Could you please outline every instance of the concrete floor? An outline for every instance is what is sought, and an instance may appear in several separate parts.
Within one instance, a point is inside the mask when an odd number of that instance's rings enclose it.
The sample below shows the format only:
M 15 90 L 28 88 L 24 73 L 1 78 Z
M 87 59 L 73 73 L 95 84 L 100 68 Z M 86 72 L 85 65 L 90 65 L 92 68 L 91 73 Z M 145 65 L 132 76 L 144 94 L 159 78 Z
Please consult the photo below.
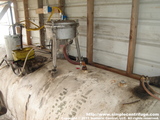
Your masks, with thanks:
M 15 75 L 12 71 L 10 67 L 6 67 L 0 70 L 0 89 L 4 95 L 4 99 L 8 108 L 7 116 L 9 120 L 62 120 L 71 119 L 84 120 L 101 119 L 110 120 L 115 119 L 119 120 L 122 119 L 126 120 L 139 118 L 144 119 L 140 114 L 136 116 L 132 115 L 132 119 L 128 117 L 128 115 L 119 117 L 119 113 L 146 113 L 144 114 L 156 113 L 160 114 L 160 102 L 157 100 L 149 96 L 145 96 L 145 97 L 141 94 L 136 93 L 137 89 L 135 89 L 139 84 L 138 80 L 133 79 L 117 74 L 97 68 L 91 66 L 87 66 L 89 70 L 85 71 L 75 68 L 78 67 L 69 63 L 65 60 L 58 60 L 58 72 L 53 78 L 50 72 L 48 71 L 52 69 L 52 63 L 49 59 L 44 66 L 38 70 L 34 72 L 23 77 L 19 77 Z M 0 52 L 0 59 L 5 55 L 5 51 L 1 45 Z M 0 116 L 0 120 L 6 120 L 4 116 Z M 40 54 L 47 57 L 50 58 L 50 55 Z M 160 92 L 160 89 L 154 88 L 159 92 Z M 147 118 L 153 120 L 153 115 L 152 118 L 146 117 Z M 160 119 L 157 115 L 155 119 Z M 122 85 L 121 82 L 126 82 Z M 104 114 L 103 116 L 99 113 Z

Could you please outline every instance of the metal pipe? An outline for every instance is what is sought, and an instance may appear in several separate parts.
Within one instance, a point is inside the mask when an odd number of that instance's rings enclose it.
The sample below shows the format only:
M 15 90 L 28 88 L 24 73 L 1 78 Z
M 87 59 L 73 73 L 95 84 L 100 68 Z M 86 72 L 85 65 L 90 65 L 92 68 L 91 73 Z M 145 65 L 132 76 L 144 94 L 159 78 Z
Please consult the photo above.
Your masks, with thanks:
M 20 25 L 20 39 L 21 45 L 21 49 L 23 49 L 23 42 L 22 29 L 22 25 Z
M 75 42 L 77 51 L 79 62 L 80 60 L 80 66 L 82 62 L 80 50 L 78 39 L 78 37 L 76 35 Z
M 151 93 L 146 87 L 145 84 L 145 79 L 142 77 L 140 81 L 142 86 L 147 93 L 151 96 L 158 100 L 160 100 L 160 98 Z M 149 85 L 149 84 L 148 83 L 148 85 Z
M 12 10 L 12 8 L 10 4 L 10 9 L 11 21 L 12 26 L 13 34 L 16 35 L 16 31 L 13 25 L 14 25 L 13 15 Z
M 57 58 L 57 40 L 55 36 L 53 36 L 52 41 L 52 53 L 53 67 L 53 71 L 56 71 L 57 65 L 56 66 Z
M 10 6 L 11 2 L 9 1 L 8 0 L 8 4 L 6 4 L 3 8 L 0 13 L 0 21 L 6 13 Z

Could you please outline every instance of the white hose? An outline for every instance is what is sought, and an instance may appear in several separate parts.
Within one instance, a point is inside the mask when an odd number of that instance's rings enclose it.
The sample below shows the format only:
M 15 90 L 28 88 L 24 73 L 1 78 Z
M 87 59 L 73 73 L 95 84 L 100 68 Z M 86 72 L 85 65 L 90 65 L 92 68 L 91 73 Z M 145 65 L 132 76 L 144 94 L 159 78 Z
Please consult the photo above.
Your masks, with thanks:
M 17 75 L 20 76 L 23 74 L 23 73 L 27 60 L 29 56 L 29 55 L 34 48 L 32 48 L 28 53 L 26 56 L 22 69 L 22 71 L 20 72 L 21 73 Z

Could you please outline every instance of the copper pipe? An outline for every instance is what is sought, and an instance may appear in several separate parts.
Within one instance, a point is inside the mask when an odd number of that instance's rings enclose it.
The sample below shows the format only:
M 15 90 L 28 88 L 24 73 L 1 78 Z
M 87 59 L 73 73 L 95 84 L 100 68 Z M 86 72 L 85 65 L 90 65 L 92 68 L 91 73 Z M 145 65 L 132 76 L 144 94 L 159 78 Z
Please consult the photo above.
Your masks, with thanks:
M 141 79 L 142 86 L 147 93 L 151 96 L 158 100 L 160 100 L 160 98 L 151 93 L 146 87 L 144 83 L 144 79 Z

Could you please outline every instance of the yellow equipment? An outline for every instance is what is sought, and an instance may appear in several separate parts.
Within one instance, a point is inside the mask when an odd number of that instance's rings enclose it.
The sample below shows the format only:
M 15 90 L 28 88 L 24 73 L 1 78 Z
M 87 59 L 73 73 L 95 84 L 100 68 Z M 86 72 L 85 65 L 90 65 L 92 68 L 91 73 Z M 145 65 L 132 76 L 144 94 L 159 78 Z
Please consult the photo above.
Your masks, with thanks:
M 26 47 L 28 48 L 24 48 L 21 50 L 12 50 L 12 53 L 14 61 L 22 60 L 23 62 L 25 60 L 27 55 L 32 48 L 30 47 Z M 29 57 L 26 59 L 30 59 L 34 58 L 35 53 L 33 49 L 28 56 Z

